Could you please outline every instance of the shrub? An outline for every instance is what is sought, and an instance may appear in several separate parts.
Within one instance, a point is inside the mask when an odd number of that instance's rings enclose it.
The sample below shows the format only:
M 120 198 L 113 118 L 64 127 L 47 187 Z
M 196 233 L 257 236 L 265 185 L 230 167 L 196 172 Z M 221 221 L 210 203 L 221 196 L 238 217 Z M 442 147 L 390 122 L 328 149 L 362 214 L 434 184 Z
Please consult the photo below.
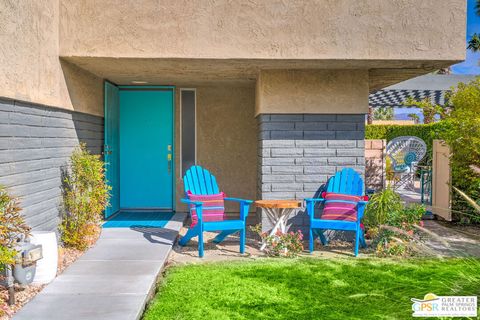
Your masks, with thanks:
M 19 239 L 26 237 L 29 235 L 30 228 L 27 226 L 21 213 L 21 209 L 17 198 L 11 196 L 3 186 L 0 186 L 0 271 L 4 271 L 7 266 L 15 263 L 15 259 L 17 255 L 16 246 Z M 0 317 L 9 310 L 2 300 L 7 300 L 6 295 L 0 295 Z
M 4 271 L 6 266 L 9 265 L 13 264 L 15 261 L 16 251 L 8 249 L 7 247 L 1 246 L 0 247 L 0 272 L 2 272 Z
M 406 256 L 409 252 L 407 244 L 402 241 L 397 240 L 393 240 L 394 232 L 390 231 L 384 231 L 378 235 L 375 241 L 376 247 L 375 245 L 376 252 L 375 250 L 376 255 L 380 257 L 397 256 Z
M 17 253 L 15 247 L 20 237 L 28 237 L 30 229 L 26 224 L 24 219 L 20 212 L 21 210 L 18 199 L 11 196 L 3 186 L 0 186 L 0 270 L 4 268 L 7 265 L 13 264 Z
M 363 221 L 367 228 L 377 228 L 381 225 L 386 223 L 390 219 L 390 215 L 395 214 L 402 210 L 403 206 L 402 201 L 400 197 L 396 192 L 389 188 L 388 188 L 372 195 L 367 205 L 365 212 Z
M 387 139 L 387 133 L 388 129 L 393 125 L 378 125 L 370 124 L 365 127 L 365 139 Z
M 298 256 L 299 253 L 303 251 L 303 233 L 299 230 L 296 232 L 290 231 L 292 232 L 282 233 L 279 229 L 275 234 L 270 236 L 266 233 L 261 233 L 261 225 L 257 225 L 252 227 L 251 226 L 251 230 L 258 233 L 262 239 L 262 243 L 266 243 L 266 254 L 270 256 L 283 256 L 291 258 Z
M 450 113 L 443 122 L 438 131 L 440 136 L 452 148 L 452 155 L 450 160 L 452 179 L 452 185 L 463 192 L 469 197 L 473 199 L 480 199 L 480 176 L 475 173 L 471 166 L 480 166 L 480 77 L 468 84 L 461 83 L 454 89 L 449 97 L 449 102 L 453 107 Z M 467 220 L 472 220 L 471 216 L 474 212 L 472 208 L 466 200 L 458 193 L 453 193 L 452 198 L 453 213 L 462 212 L 466 213 L 460 216 Z M 474 214 L 473 220 L 480 221 Z
M 386 159 L 386 180 L 389 181 L 393 181 L 395 177 L 395 173 L 392 167 L 392 160 L 391 158 L 387 156 Z
M 439 115 L 443 118 L 446 114 L 444 110 L 441 106 L 434 104 L 431 102 L 430 98 L 426 98 L 422 100 L 416 100 L 410 97 L 405 101 L 404 105 L 409 106 L 414 106 L 422 110 L 423 115 L 425 124 L 429 124 L 435 122 L 435 115 Z
M 98 232 L 102 214 L 108 204 L 109 194 L 110 189 L 107 185 L 104 178 L 104 165 L 99 156 L 90 154 L 86 148 L 85 144 L 82 144 L 74 150 L 70 158 L 70 167 L 64 172 L 63 209 L 61 224 L 60 226 L 61 236 L 64 245 L 84 250 L 92 243 L 92 239 Z
M 402 201 L 399 195 L 391 189 L 387 188 L 381 192 L 374 194 L 371 198 L 366 208 L 364 220 L 367 236 L 373 240 L 377 255 L 382 256 L 404 256 L 413 254 L 417 252 L 419 247 L 418 243 L 420 238 L 414 234 L 419 230 L 418 226 L 422 224 L 421 219 L 426 210 L 422 205 L 416 204 L 405 206 Z
M 410 231 L 414 230 L 415 226 L 419 225 L 422 217 L 425 212 L 425 206 L 418 204 L 411 204 L 404 207 L 399 211 L 389 215 L 386 224 L 395 227 L 400 228 L 403 230 Z

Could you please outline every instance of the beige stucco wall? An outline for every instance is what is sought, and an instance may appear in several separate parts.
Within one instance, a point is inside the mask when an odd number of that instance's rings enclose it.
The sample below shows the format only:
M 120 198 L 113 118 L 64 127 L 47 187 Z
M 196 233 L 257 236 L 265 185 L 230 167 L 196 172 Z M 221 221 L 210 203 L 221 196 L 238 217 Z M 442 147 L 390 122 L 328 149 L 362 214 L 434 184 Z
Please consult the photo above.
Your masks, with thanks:
M 271 1 L 258 0 L 244 1 L 139 0 L 135 1 L 119 0 L 84 0 L 80 1 L 60 0 L 60 52 L 62 56 L 196 58 L 291 59 L 386 59 L 417 60 L 448 60 L 463 59 L 465 52 L 465 0 L 325 0 L 303 1 L 293 0 Z
M 60 93 L 59 79 L 60 67 L 58 60 L 58 30 L 59 14 L 58 1 L 52 0 L 26 1 L 7 0 L 1 1 L 0 18 L 0 78 L 0 95 L 12 98 L 47 104 L 57 104 Z
M 370 88 L 376 88 L 442 67 L 465 58 L 465 0 L 365 0 L 352 2 L 348 0 L 285 1 L 238 1 L 140 0 L 136 1 L 118 0 L 93 1 L 45 0 L 28 1 L 2 0 L 0 4 L 0 77 L 0 96 L 101 115 L 102 111 L 101 79 L 106 78 L 121 84 L 143 77 L 152 84 L 174 84 L 211 81 L 255 82 L 261 69 L 368 69 Z
M 59 46 L 59 0 L 51 0 L 21 1 L 14 0 L 2 0 L 0 4 L 0 79 L 0 96 L 83 112 L 99 115 L 103 115 L 103 108 L 102 79 L 69 63 L 60 61 L 58 52 Z
M 368 72 L 364 70 L 268 70 L 261 72 L 257 81 L 256 100 L 256 114 L 267 113 L 312 113 L 345 114 L 368 113 Z
M 104 112 L 104 98 L 103 100 L 104 83 L 103 79 L 72 64 L 65 61 L 61 61 L 61 66 L 62 72 L 59 76 L 59 85 L 61 89 L 61 93 L 57 107 L 65 108 L 77 111 L 96 115 L 103 116 Z
M 255 88 L 251 86 L 227 85 L 212 85 L 208 86 L 196 86 L 197 109 L 197 163 L 211 171 L 216 177 L 220 187 L 228 196 L 249 199 L 255 199 L 256 195 L 257 175 L 257 124 L 254 116 L 255 102 Z M 181 168 L 180 161 L 180 111 L 179 90 L 176 90 L 176 171 L 177 181 L 176 185 L 177 203 L 177 210 L 185 209 L 185 206 L 178 201 L 184 194 L 182 179 L 180 172 Z M 238 212 L 238 204 L 227 203 L 227 212 Z M 191 88 L 195 86 L 185 86 Z

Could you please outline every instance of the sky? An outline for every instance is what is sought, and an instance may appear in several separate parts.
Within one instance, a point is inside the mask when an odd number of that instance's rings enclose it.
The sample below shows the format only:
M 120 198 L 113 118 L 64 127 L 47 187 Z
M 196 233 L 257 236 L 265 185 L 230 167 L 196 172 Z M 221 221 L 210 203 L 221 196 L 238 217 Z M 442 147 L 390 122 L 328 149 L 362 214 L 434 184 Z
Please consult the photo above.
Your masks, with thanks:
M 463 62 L 455 65 L 451 67 L 452 73 L 457 74 L 471 74 L 480 75 L 480 52 L 474 53 L 467 49 L 466 60 Z M 480 34 L 480 16 L 475 15 L 475 6 L 476 0 L 468 0 L 467 5 L 467 42 L 475 32 Z
M 480 75 L 480 52 L 474 53 L 469 50 L 466 50 L 466 60 L 463 62 L 455 65 L 451 67 L 452 73 L 457 74 L 476 75 Z M 477 16 L 475 12 L 475 6 L 476 0 L 468 0 L 467 5 L 467 30 L 466 34 L 467 38 L 466 42 L 465 47 L 467 46 L 467 41 L 471 38 L 474 33 L 480 34 L 480 16 Z M 414 113 L 420 116 L 420 124 L 423 120 L 423 116 L 421 110 L 417 108 L 395 108 L 394 112 L 396 120 L 409 120 L 408 114 Z

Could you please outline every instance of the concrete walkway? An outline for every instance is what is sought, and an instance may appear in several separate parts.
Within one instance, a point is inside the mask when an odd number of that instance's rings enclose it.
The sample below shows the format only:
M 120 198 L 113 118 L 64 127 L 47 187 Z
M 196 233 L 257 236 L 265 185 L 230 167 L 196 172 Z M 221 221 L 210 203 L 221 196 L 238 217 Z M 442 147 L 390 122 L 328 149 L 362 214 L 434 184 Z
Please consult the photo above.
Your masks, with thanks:
M 430 237 L 429 237 L 425 244 L 435 251 L 439 256 L 456 257 L 480 257 L 480 237 L 476 237 L 446 226 L 436 221 L 425 221 L 425 228 L 441 237 L 443 241 Z
M 140 319 L 146 303 L 154 292 L 158 277 L 165 263 L 184 220 L 185 214 L 177 212 L 164 228 L 119 228 L 103 229 L 100 238 L 95 246 L 89 250 L 51 283 L 39 294 L 13 317 L 18 320 L 28 319 L 47 320 L 65 319 L 70 320 L 90 319 L 115 320 L 127 320 Z

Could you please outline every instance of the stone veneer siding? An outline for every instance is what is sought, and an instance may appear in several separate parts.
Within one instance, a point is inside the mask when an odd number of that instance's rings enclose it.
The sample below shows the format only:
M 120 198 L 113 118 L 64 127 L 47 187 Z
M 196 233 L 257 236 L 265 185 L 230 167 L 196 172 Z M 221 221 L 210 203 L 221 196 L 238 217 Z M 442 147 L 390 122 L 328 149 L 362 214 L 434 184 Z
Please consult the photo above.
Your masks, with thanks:
M 364 141 L 365 133 L 365 116 L 361 114 L 347 114 L 343 115 L 319 114 L 263 114 L 258 117 L 259 125 L 259 136 L 258 159 L 259 163 L 258 186 L 258 194 L 260 199 L 296 199 L 303 200 L 304 198 L 318 196 L 328 177 L 345 167 L 352 167 L 364 176 L 365 166 Z M 301 229 L 308 236 L 309 219 L 303 208 L 290 221 L 293 230 Z M 262 215 L 262 226 L 264 231 L 272 227 L 267 217 Z
M 100 154 L 103 146 L 103 118 L 91 115 L 6 99 L 0 99 L 0 184 L 6 186 L 13 195 L 20 197 L 20 201 L 27 224 L 35 230 L 56 230 L 58 223 L 59 207 L 61 203 L 61 172 L 74 148 L 81 141 L 85 142 L 92 153 Z

